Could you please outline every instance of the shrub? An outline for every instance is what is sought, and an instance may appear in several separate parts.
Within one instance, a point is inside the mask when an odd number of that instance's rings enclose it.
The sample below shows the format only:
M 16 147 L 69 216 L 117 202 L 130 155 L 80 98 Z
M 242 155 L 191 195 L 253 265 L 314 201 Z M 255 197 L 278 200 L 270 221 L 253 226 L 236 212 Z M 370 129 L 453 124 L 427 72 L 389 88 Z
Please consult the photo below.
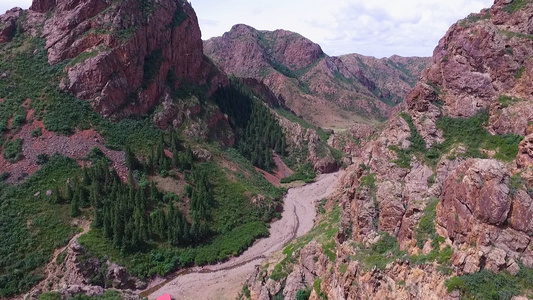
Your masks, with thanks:
M 6 181 L 10 176 L 10 173 L 8 172 L 4 172 L 0 174 L 0 182 Z
M 311 292 L 311 289 L 299 289 L 296 295 L 296 300 L 308 300 L 310 296 Z
M 22 150 L 22 146 L 23 140 L 19 138 L 18 138 L 6 144 L 4 148 L 3 157 L 10 162 L 14 163 L 22 159 L 23 157 Z
M 42 135 L 42 127 L 40 127 L 36 128 L 37 129 L 31 131 L 32 138 L 33 137 L 38 137 Z
M 455 290 L 464 290 L 465 288 L 465 284 L 462 278 L 460 277 L 453 277 L 449 279 L 448 279 L 445 284 L 446 287 L 449 294 Z
M 61 300 L 61 294 L 57 292 L 45 292 L 39 296 L 39 300 Z
M 13 117 L 12 126 L 14 128 L 20 128 L 26 121 L 26 113 L 25 111 L 22 113 L 18 113 Z
M 249 289 L 247 285 L 245 284 L 243 287 L 242 291 L 244 295 L 246 298 L 250 298 L 251 294 Z
M 41 165 L 47 163 L 49 160 L 49 156 L 47 154 L 41 153 L 42 154 L 38 154 L 37 159 L 37 164 Z

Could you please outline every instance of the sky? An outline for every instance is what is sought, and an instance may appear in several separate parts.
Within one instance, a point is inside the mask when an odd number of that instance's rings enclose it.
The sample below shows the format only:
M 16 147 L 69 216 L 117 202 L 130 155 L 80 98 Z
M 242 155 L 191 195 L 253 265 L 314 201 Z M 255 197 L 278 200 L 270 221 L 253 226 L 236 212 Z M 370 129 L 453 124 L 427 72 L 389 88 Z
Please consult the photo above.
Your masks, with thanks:
M 220 36 L 235 24 L 243 23 L 260 30 L 270 30 L 283 29 L 296 32 L 320 45 L 327 55 L 338 55 L 354 53 L 378 57 L 388 57 L 395 54 L 403 56 L 431 56 L 434 48 L 450 26 L 458 20 L 493 4 L 493 0 L 338 0 L 331 1 L 307 0 L 272 0 L 264 1 L 236 0 L 189 0 L 198 15 L 203 40 L 216 36 Z M 30 6 L 32 0 L 0 0 L 0 13 L 14 6 L 25 8 Z

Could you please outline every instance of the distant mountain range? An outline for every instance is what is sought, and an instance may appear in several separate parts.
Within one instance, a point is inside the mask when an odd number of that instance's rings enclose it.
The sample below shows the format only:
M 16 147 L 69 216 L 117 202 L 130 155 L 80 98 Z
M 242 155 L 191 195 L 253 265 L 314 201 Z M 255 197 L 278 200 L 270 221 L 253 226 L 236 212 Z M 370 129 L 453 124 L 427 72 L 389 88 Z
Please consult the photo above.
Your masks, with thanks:
M 221 37 L 212 38 L 204 42 L 204 53 L 210 58 L 225 72 L 243 78 L 253 78 L 263 83 L 271 89 L 273 93 L 283 99 L 287 107 L 300 116 L 318 126 L 325 127 L 346 127 L 355 122 L 373 122 L 387 118 L 397 105 L 414 85 L 422 72 L 430 63 L 430 58 L 391 56 L 393 57 L 380 59 L 356 54 L 350 54 L 337 57 L 331 57 L 325 54 L 319 45 L 296 33 L 284 30 L 268 31 L 261 31 L 239 23 Z

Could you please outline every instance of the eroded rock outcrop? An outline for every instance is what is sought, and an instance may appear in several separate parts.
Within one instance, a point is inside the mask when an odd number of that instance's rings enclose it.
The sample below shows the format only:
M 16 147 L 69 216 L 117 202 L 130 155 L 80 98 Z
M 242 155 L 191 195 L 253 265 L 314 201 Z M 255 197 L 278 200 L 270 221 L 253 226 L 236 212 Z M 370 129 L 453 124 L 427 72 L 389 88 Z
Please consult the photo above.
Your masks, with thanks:
M 355 148 L 354 164 L 348 168 L 337 193 L 330 197 L 328 204 L 341 206 L 339 229 L 335 241 L 335 261 L 329 259 L 316 276 L 321 279 L 319 289 L 331 299 L 461 299 L 460 291 L 448 293 L 444 284 L 447 278 L 485 270 L 518 274 L 523 267 L 533 268 L 532 226 L 533 210 L 533 141 L 531 102 L 533 98 L 531 87 L 533 44 L 532 3 L 497 0 L 491 8 L 469 16 L 453 25 L 435 49 L 432 64 L 405 98 L 402 115 L 392 117 L 375 136 L 365 140 Z M 518 146 L 516 159 L 497 160 L 496 150 L 487 149 L 480 142 L 478 158 L 469 157 L 469 147 L 464 140 L 456 140 L 454 144 L 439 148 L 446 138 L 439 121 L 442 117 L 470 118 L 484 111 L 488 112 L 487 121 L 481 125 L 491 134 L 525 136 Z M 359 251 L 372 247 L 384 239 L 384 231 L 395 238 L 404 254 L 385 252 L 390 259 L 387 265 L 368 269 L 368 263 Z M 411 263 L 421 257 L 443 254 L 447 256 L 419 263 Z M 314 287 L 311 299 L 320 298 Z M 507 136 L 514 144 L 519 137 Z M 440 267 L 448 268 L 446 272 L 436 271 Z M 303 266 L 300 261 L 294 270 Z M 323 262 L 319 256 L 315 262 Z
M 24 11 L 20 8 L 14 8 L 9 10 L 4 14 L 0 16 L 0 44 L 10 42 L 16 33 L 17 31 L 17 21 L 21 16 Z
M 227 85 L 227 78 L 204 58 L 200 31 L 195 13 L 189 3 L 180 0 L 154 1 L 147 2 L 148 7 L 141 7 L 141 2 L 132 0 L 111 2 L 99 0 L 84 1 L 64 0 L 55 1 L 45 0 L 35 0 L 28 12 L 27 26 L 29 31 L 42 27 L 42 36 L 46 41 L 49 63 L 54 64 L 69 60 L 66 68 L 67 76 L 61 81 L 61 88 L 83 99 L 90 100 L 94 108 L 103 115 L 119 118 L 131 115 L 145 114 L 169 94 L 185 84 L 208 85 L 208 93 L 212 93 L 219 85 Z M 53 10 L 51 16 L 45 15 Z

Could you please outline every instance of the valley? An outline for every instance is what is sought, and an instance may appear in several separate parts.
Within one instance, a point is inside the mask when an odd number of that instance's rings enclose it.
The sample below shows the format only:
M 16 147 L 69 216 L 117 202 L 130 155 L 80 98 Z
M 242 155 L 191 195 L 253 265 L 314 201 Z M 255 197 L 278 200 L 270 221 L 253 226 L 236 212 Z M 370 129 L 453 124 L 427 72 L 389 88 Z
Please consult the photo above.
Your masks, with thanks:
M 254 271 L 256 267 L 264 263 L 271 254 L 282 249 L 285 245 L 294 239 L 300 237 L 312 229 L 317 216 L 316 209 L 321 200 L 328 197 L 337 186 L 341 172 L 319 175 L 315 182 L 300 187 L 290 188 L 284 198 L 283 211 L 280 219 L 271 223 L 269 230 L 269 236 L 258 240 L 240 255 L 220 264 L 194 268 L 181 271 L 175 276 L 170 275 L 170 279 L 158 279 L 153 281 L 146 291 L 142 291 L 141 295 L 146 296 L 150 299 L 155 299 L 160 295 L 168 293 L 175 299 L 235 299 L 242 289 L 244 283 Z
M 532 0 L 494 0 L 493 5 L 456 21 L 436 45 L 432 57 L 401 57 L 375 58 L 355 53 L 336 56 L 327 55 L 318 44 L 295 32 L 281 29 L 269 31 L 238 23 L 223 35 L 203 41 L 196 12 L 187 0 L 34 0 L 29 9 L 13 8 L 0 16 L 0 252 L 0 299 L 46 300 L 150 300 L 168 292 L 174 299 L 302 300 L 409 299 L 449 300 L 474 299 L 533 300 L 533 39 Z

